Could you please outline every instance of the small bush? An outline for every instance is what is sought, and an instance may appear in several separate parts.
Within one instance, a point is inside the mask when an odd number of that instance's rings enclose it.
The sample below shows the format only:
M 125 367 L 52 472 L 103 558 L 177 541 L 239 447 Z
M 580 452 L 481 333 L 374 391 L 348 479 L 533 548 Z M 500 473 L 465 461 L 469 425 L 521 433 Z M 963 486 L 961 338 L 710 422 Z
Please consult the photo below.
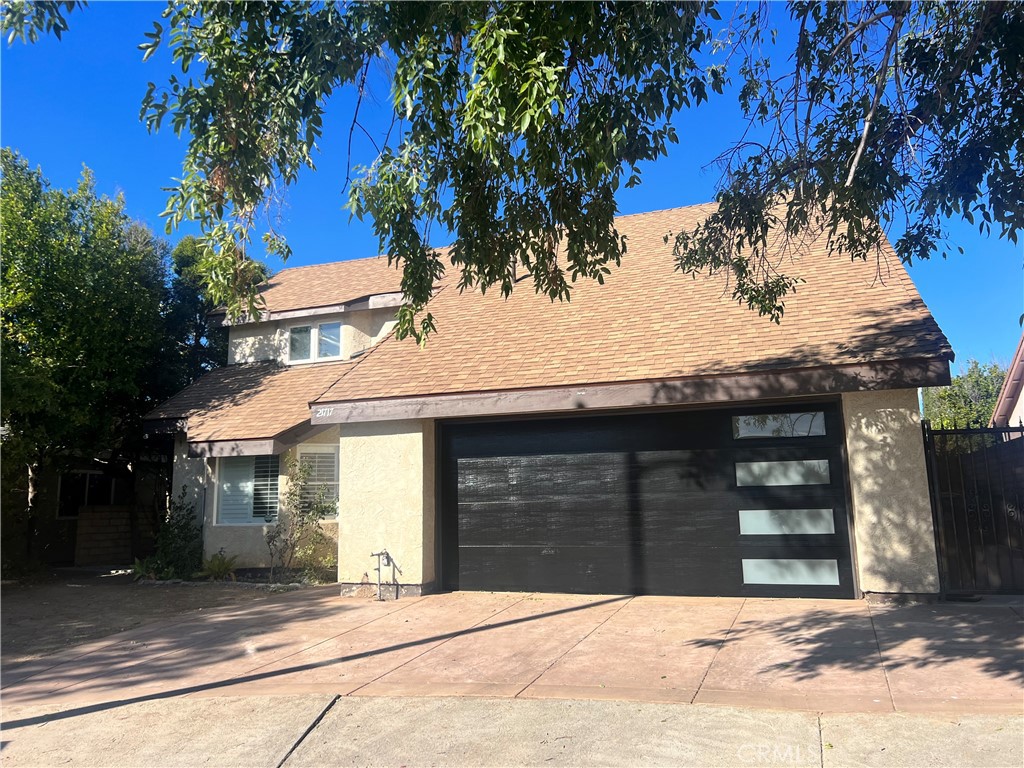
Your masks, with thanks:
M 187 489 L 183 487 L 177 499 L 170 500 L 167 514 L 159 529 L 156 540 L 156 553 L 142 561 L 136 560 L 132 570 L 136 580 L 143 578 L 160 580 L 179 579 L 190 579 L 202 566 L 202 527 L 196 516 L 195 506 L 187 500 Z
M 143 579 L 154 580 L 169 580 L 174 578 L 174 574 L 173 570 L 162 564 L 156 555 L 153 555 L 141 560 L 136 557 L 132 569 L 133 580 L 138 581 Z
M 216 554 L 207 559 L 202 570 L 198 575 L 202 577 L 217 581 L 223 580 L 229 578 L 233 581 L 235 580 L 234 565 L 237 560 L 237 556 L 227 557 L 222 547 Z
M 270 558 L 270 581 L 274 580 L 276 571 L 292 572 L 299 570 L 307 581 L 334 581 L 331 568 L 336 568 L 336 543 L 322 530 L 321 521 L 336 509 L 336 502 L 324 486 L 314 491 L 309 488 L 311 466 L 294 458 L 288 463 L 288 482 L 277 519 L 265 535 Z

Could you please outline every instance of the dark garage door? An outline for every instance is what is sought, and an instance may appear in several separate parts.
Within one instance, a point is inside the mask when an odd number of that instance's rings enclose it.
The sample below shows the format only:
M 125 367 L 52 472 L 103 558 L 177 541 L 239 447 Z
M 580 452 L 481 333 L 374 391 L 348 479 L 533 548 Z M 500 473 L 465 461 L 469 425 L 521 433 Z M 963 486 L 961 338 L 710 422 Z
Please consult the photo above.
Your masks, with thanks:
M 804 403 L 785 407 L 666 412 L 502 422 L 450 423 L 442 426 L 442 575 L 445 589 L 632 594 L 854 597 L 849 541 L 840 415 L 836 403 Z

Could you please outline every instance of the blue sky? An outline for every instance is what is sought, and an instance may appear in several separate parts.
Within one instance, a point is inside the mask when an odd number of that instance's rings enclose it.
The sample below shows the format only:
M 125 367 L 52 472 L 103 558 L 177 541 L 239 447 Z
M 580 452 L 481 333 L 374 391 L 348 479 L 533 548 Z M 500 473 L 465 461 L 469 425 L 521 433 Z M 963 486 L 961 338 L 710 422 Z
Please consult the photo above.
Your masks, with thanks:
M 162 84 L 173 71 L 165 49 L 144 64 L 136 47 L 164 7 L 163 3 L 98 3 L 70 16 L 70 29 L 60 42 L 48 37 L 33 45 L 3 43 L 0 58 L 0 142 L 21 152 L 34 165 L 38 165 L 56 187 L 74 186 L 84 163 L 94 171 L 100 193 L 124 193 L 129 213 L 163 233 L 160 215 L 167 201 L 164 189 L 179 174 L 184 145 L 167 129 L 151 136 L 138 119 L 140 101 L 150 80 Z M 980 235 L 974 227 L 958 221 L 951 224 L 952 241 L 966 250 L 964 256 L 915 264 L 909 273 L 951 342 L 960 363 L 970 358 L 1007 363 L 1021 333 L 1018 319 L 1024 310 L 1024 247 Z M 288 191 L 282 227 L 294 251 L 290 266 L 374 255 L 379 248 L 368 224 L 349 219 L 343 196 L 348 126 L 353 104 L 349 94 L 340 94 L 329 106 L 317 172 L 308 172 Z M 633 213 L 704 202 L 713 198 L 716 176 L 707 166 L 743 128 L 739 113 L 731 99 L 717 99 L 686 113 L 676 123 L 681 140 L 668 157 L 646 168 L 642 186 L 619 194 L 621 213 Z M 356 137 L 353 149 L 354 163 L 369 163 L 373 156 L 368 141 Z M 383 102 L 389 98 L 381 80 L 373 94 Z

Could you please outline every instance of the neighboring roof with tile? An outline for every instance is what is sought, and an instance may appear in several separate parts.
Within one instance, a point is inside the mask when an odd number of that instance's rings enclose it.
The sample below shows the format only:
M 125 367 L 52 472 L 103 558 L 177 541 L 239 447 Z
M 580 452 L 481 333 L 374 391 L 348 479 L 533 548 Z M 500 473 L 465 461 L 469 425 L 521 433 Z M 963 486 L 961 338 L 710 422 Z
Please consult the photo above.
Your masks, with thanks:
M 278 312 L 343 304 L 372 295 L 401 292 L 402 271 L 394 266 L 389 266 L 387 257 L 373 257 L 285 269 L 275 275 L 260 288 L 260 293 L 265 301 L 267 312 Z
M 693 227 L 714 208 L 706 205 L 621 217 L 616 223 L 627 240 L 627 253 L 601 286 L 592 280 L 576 283 L 570 303 L 552 303 L 524 280 L 506 301 L 498 292 L 460 294 L 451 283 L 439 290 L 428 306 L 439 329 L 422 349 L 410 340 L 387 339 L 358 361 L 318 401 L 329 402 L 681 378 L 910 359 L 952 359 L 952 349 L 891 249 L 882 259 L 865 262 L 829 255 L 824 237 L 805 249 L 798 258 L 779 259 L 779 270 L 807 281 L 787 299 L 784 318 L 778 326 L 735 302 L 725 275 L 693 278 L 676 271 L 666 233 Z
M 226 366 L 211 371 L 148 414 L 146 420 L 186 420 L 189 442 L 268 439 L 309 420 L 309 402 L 323 392 L 351 366 L 350 361 L 286 367 L 270 362 Z

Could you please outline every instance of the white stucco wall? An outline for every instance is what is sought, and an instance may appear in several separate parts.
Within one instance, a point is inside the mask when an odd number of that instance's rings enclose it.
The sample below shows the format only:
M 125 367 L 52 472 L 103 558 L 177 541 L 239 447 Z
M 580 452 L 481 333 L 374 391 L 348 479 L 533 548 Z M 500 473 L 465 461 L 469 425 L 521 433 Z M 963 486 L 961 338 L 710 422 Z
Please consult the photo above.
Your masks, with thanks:
M 875 593 L 936 593 L 939 587 L 927 474 L 916 389 L 851 393 L 842 395 L 854 522 L 857 567 L 861 591 Z
M 434 424 L 428 420 L 344 424 L 340 438 L 339 581 L 345 584 L 376 584 L 376 560 L 370 554 L 387 548 L 402 572 L 398 582 L 408 585 L 431 585 L 434 581 Z M 390 569 L 386 569 L 385 581 L 390 580 Z

